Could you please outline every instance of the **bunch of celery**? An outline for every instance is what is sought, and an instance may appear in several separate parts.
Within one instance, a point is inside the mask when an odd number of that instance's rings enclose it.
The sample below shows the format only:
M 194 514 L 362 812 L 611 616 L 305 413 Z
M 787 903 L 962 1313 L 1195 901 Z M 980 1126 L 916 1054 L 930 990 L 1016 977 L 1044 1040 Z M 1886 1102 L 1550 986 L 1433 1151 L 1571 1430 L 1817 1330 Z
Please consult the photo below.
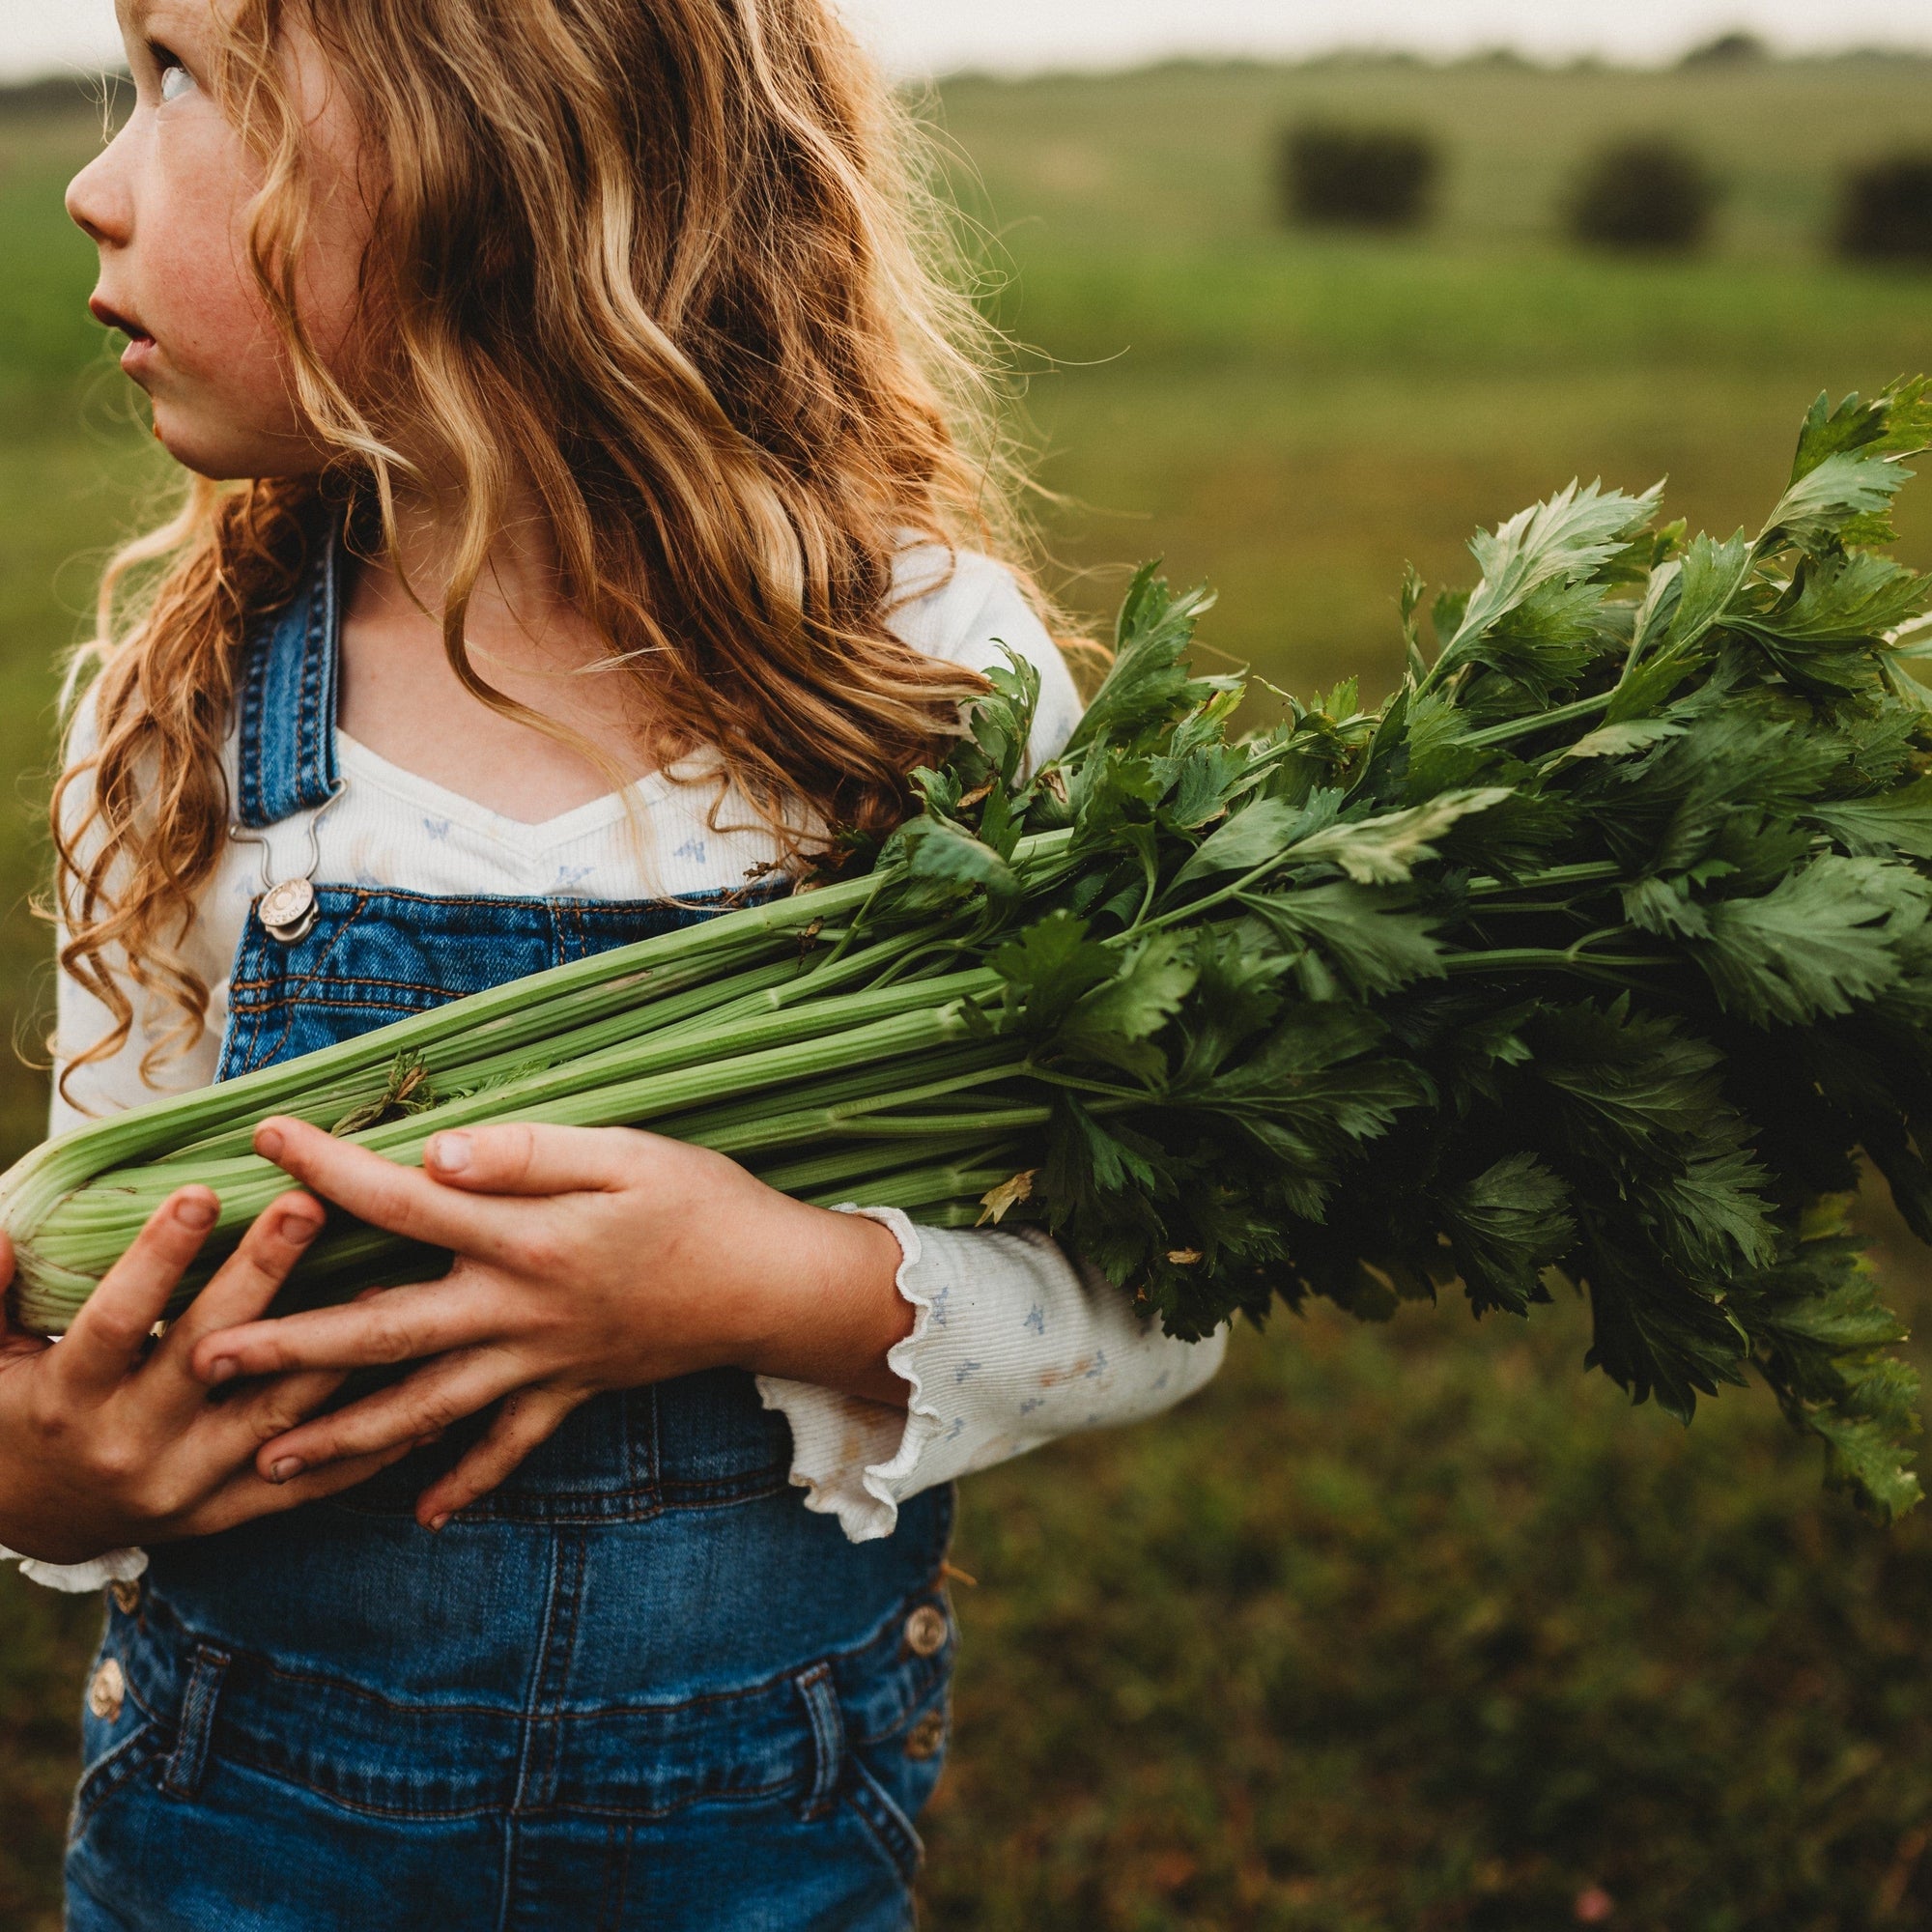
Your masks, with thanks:
M 85 1129 L 43 1147 L 0 1181 L 0 1215 L 20 1252 L 19 1319 L 58 1330 L 167 1190 L 196 1179 L 222 1196 L 218 1251 L 286 1183 L 248 1151 L 251 1125 L 270 1111 L 299 1114 L 405 1162 L 440 1128 L 498 1120 L 640 1125 L 726 1152 L 803 1199 L 901 1206 L 926 1221 L 1043 1220 L 1185 1337 L 1316 1293 L 1370 1318 L 1460 1281 L 1475 1310 L 1525 1312 L 1564 1277 L 1591 1296 L 1595 1365 L 1680 1415 L 1754 1365 L 1794 1422 L 1824 1438 L 1833 1475 L 1880 1515 L 1911 1505 L 1918 1390 L 1841 1214 L 1863 1154 L 1884 1173 L 1914 1230 L 1932 1240 L 1932 715 L 1907 669 L 1932 583 L 1883 554 L 1905 456 L 1932 441 L 1932 390 L 1922 381 L 1810 412 L 1788 487 L 1760 534 L 1719 541 L 1658 525 L 1659 497 L 1575 487 L 1474 541 L 1481 583 L 1435 600 L 1426 654 L 1419 582 L 1404 590 L 1409 675 L 1373 715 L 1345 688 L 1257 736 L 1231 735 L 1241 682 L 1190 676 L 1183 658 L 1203 601 L 1138 579 L 1122 618 L 1115 667 L 1064 757 L 1034 773 L 1023 759 L 1036 685 L 1022 666 L 999 675 L 945 769 L 916 774 L 923 808 L 879 850 L 850 854 L 855 876 L 467 1000 L 332 1050 Z M 375 1231 L 344 1223 L 317 1244 L 295 1290 L 319 1298 L 436 1265 Z

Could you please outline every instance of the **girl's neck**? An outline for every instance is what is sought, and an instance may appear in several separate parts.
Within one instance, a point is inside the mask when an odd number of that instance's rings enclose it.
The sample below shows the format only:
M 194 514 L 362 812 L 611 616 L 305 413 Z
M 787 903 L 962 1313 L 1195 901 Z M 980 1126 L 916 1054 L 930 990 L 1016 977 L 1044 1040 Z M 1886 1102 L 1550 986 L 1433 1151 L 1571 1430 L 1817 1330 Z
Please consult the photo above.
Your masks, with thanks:
M 399 569 L 384 561 L 363 565 L 351 590 L 342 630 L 339 723 L 346 733 L 391 762 L 521 822 L 540 823 L 611 792 L 613 776 L 641 776 L 639 695 L 635 680 L 611 661 L 609 645 L 563 593 L 551 531 L 531 497 L 513 501 L 470 595 L 465 621 L 466 652 L 478 676 L 497 691 L 585 741 L 597 757 L 495 710 L 465 688 L 445 651 L 440 621 L 460 539 L 456 520 L 426 500 L 398 505 Z
M 587 628 L 561 589 L 554 536 L 534 498 L 521 492 L 503 518 L 482 572 L 471 590 L 465 629 L 475 650 L 488 644 L 506 664 L 527 657 L 532 668 L 553 668 L 547 642 Z M 407 498 L 397 504 L 398 569 L 382 569 L 383 592 L 409 604 L 412 600 L 440 615 L 450 586 L 462 534 L 460 512 L 425 498 Z

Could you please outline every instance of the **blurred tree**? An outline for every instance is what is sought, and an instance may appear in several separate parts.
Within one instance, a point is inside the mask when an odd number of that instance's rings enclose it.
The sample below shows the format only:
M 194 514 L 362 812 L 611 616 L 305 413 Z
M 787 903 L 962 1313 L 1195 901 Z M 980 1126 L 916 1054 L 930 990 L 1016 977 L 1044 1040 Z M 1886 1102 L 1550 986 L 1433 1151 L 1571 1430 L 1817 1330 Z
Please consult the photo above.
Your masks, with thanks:
M 1689 252 L 1708 238 L 1718 200 L 1717 184 L 1699 156 L 1666 138 L 1620 141 L 1592 157 L 1579 173 L 1568 211 L 1571 235 L 1589 245 L 1634 250 Z
M 1433 192 L 1440 174 L 1440 156 L 1435 142 L 1417 130 L 1308 123 L 1289 130 L 1282 145 L 1281 180 L 1288 218 L 1306 225 L 1413 229 L 1423 224 L 1431 213 Z
M 1691 48 L 1683 58 L 1682 65 L 1688 69 L 1760 65 L 1771 57 L 1770 48 L 1760 37 L 1747 31 L 1730 31 Z
M 1851 170 L 1843 182 L 1836 242 L 1840 254 L 1858 260 L 1910 262 L 1932 265 L 1932 151 L 1896 154 Z
M 120 86 L 129 78 L 124 70 L 103 70 L 60 74 L 32 80 L 0 85 L 0 120 L 26 115 L 71 115 L 77 110 L 99 110 L 104 101 L 112 102 Z

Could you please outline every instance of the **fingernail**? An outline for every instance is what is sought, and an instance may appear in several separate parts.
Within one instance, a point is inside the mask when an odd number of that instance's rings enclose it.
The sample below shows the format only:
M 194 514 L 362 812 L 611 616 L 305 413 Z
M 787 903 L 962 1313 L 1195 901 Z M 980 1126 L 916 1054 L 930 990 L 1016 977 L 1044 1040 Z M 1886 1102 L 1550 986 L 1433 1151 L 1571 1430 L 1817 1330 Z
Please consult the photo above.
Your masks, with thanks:
M 255 1137 L 255 1150 L 261 1156 L 273 1161 L 278 1159 L 283 1149 L 284 1137 L 280 1129 L 270 1126 L 258 1127 Z
M 278 1230 L 280 1236 L 291 1245 L 304 1246 L 314 1239 L 321 1230 L 322 1223 L 310 1216 L 296 1214 L 282 1216 Z
M 450 1520 L 449 1513 L 444 1513 L 432 1518 L 426 1526 L 433 1533 L 439 1533 L 444 1528 Z
M 205 1379 L 212 1384 L 219 1384 L 235 1378 L 240 1372 L 240 1363 L 234 1357 L 221 1357 L 212 1363 L 206 1373 Z
M 437 1136 L 429 1144 L 429 1157 L 433 1166 L 446 1174 L 459 1174 L 469 1169 L 472 1159 L 473 1150 L 470 1135 L 459 1132 L 447 1132 Z
M 283 1458 L 271 1464 L 269 1472 L 270 1480 L 276 1485 L 285 1484 L 303 1471 L 304 1464 L 298 1458 Z
M 213 1227 L 218 1216 L 218 1207 L 208 1200 L 196 1198 L 180 1203 L 176 1210 L 177 1220 L 185 1227 L 193 1231 L 204 1231 Z

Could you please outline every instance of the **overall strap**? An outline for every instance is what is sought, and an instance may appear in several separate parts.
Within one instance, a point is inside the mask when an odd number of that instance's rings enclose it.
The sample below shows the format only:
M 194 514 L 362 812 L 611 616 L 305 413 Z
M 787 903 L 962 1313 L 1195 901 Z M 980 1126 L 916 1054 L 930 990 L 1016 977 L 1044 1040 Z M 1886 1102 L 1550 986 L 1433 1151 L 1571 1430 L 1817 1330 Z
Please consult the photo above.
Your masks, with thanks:
M 338 519 L 329 516 L 322 526 L 313 555 L 295 596 L 281 611 L 258 625 L 248 639 L 241 696 L 238 737 L 238 807 L 242 824 L 261 829 L 326 803 L 339 786 L 335 745 L 340 621 L 341 536 Z

